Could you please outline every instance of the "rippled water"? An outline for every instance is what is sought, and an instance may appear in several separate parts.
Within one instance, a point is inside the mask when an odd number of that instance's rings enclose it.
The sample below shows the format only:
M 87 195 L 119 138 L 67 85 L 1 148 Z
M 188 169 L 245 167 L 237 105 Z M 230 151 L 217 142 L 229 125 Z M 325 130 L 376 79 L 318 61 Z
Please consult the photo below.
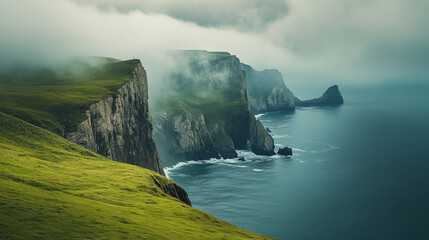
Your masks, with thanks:
M 222 219 L 249 230 L 284 239 L 429 239 L 429 92 L 420 89 L 417 94 L 413 92 L 406 93 L 394 90 L 385 96 L 373 95 L 369 92 L 345 92 L 346 103 L 340 107 L 328 108 L 301 108 L 292 113 L 270 113 L 257 116 L 265 126 L 270 128 L 276 143 L 276 149 L 283 146 L 293 147 L 294 157 L 275 156 L 269 157 L 257 156 L 249 151 L 240 151 L 240 155 L 245 156 L 246 161 L 228 160 L 191 161 L 166 168 L 168 176 L 185 188 L 190 196 L 193 206 Z

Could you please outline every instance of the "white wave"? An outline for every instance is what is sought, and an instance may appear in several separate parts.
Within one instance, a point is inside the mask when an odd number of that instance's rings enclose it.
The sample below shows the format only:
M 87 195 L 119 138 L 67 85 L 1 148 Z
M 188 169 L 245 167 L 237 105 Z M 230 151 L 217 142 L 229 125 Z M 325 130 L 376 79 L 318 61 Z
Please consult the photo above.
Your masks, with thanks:
M 199 160 L 195 161 L 193 160 L 182 162 L 180 162 L 170 167 L 163 168 L 164 171 L 167 178 L 169 178 L 169 174 L 173 171 L 177 169 L 182 168 L 183 166 L 199 164 L 216 164 L 242 168 L 247 166 L 233 165 L 238 163 L 242 163 L 244 162 L 237 159 L 219 159 L 213 158 L 209 160 Z
M 277 147 L 284 147 L 284 145 L 282 144 L 273 144 Z
M 286 134 L 282 135 L 271 134 L 273 135 L 271 136 L 274 138 L 290 138 L 290 136 Z
M 275 126 L 271 126 L 272 129 L 274 129 L 286 127 L 289 125 L 287 124 L 282 124 Z
M 292 148 L 293 151 L 304 152 L 306 151 L 298 148 Z
M 255 115 L 256 120 L 257 119 L 265 115 L 266 115 L 266 113 L 263 113 Z
M 253 171 L 260 172 L 261 171 L 265 171 L 261 169 L 253 169 Z
M 306 161 L 296 158 L 300 163 L 305 163 Z

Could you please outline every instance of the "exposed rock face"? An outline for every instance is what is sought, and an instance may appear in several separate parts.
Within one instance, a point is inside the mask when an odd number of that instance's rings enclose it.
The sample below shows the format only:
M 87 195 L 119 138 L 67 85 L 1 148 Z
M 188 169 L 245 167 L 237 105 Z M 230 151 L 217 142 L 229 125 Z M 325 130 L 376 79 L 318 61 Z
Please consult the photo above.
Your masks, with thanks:
M 180 110 L 166 112 L 156 115 L 154 121 L 156 122 L 153 133 L 157 143 L 160 153 L 165 164 L 169 165 L 173 164 L 179 160 L 194 160 L 203 159 L 218 158 L 219 156 L 211 136 L 207 130 L 203 114 L 194 115 L 188 112 L 178 109 Z
M 297 98 L 295 99 L 296 105 L 297 106 L 313 106 L 334 105 L 339 105 L 344 103 L 343 98 L 341 94 L 337 85 L 336 85 L 329 87 L 321 97 L 309 100 L 302 101 Z
M 290 156 L 294 155 L 292 153 L 292 148 L 288 147 L 283 147 L 285 148 L 281 148 L 278 150 L 278 154 L 281 155 Z
M 169 195 L 178 199 L 188 205 L 191 206 L 191 202 L 186 191 L 181 187 L 175 183 L 171 180 L 163 178 L 159 176 L 158 176 L 153 175 L 152 178 L 154 182 L 157 186 L 163 190 L 163 192 Z
M 250 136 L 251 148 L 254 153 L 258 155 L 269 155 L 267 156 L 275 155 L 274 148 L 274 141 L 272 137 L 265 129 L 261 122 L 258 120 L 252 115 L 251 114 L 249 129 Z
M 295 109 L 295 98 L 293 94 L 286 86 L 281 73 L 277 70 L 270 70 L 256 71 L 250 66 L 242 63 L 242 68 L 246 73 L 248 92 L 248 98 L 251 111 L 256 114 L 258 113 L 285 110 L 291 110 Z
M 132 78 L 118 90 L 117 96 L 109 96 L 105 100 L 92 104 L 86 113 L 87 119 L 79 125 L 76 131 L 66 135 L 67 139 L 95 152 L 114 160 L 139 166 L 152 170 L 164 175 L 160 160 L 155 143 L 152 136 L 152 121 L 151 116 L 148 110 L 148 87 L 146 73 L 140 62 L 135 67 Z
M 189 60 L 190 73 L 183 74 L 180 68 L 175 71 L 168 80 L 174 83 L 168 84 L 176 87 L 174 97 L 169 100 L 181 102 L 155 115 L 154 120 L 154 137 L 160 150 L 160 154 L 165 165 L 170 165 L 182 160 L 201 160 L 213 158 L 234 158 L 238 156 L 236 149 L 246 149 L 249 139 L 256 154 L 265 154 L 270 155 L 274 154 L 274 145 L 272 139 L 260 122 L 256 125 L 256 120 L 249 108 L 249 103 L 247 99 L 247 90 L 246 75 L 238 58 L 227 53 L 213 53 L 197 51 L 184 53 L 186 57 L 197 55 Z M 178 58 L 183 61 L 184 57 Z

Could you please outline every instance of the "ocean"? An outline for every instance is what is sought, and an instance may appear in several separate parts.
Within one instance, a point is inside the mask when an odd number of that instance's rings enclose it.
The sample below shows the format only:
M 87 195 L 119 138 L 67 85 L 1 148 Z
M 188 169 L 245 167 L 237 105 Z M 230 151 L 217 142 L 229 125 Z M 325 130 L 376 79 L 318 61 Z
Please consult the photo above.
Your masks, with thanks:
M 285 146 L 293 147 L 293 157 L 278 156 L 258 156 L 247 150 L 237 152 L 246 158 L 245 162 L 234 159 L 199 161 L 191 161 L 164 168 L 167 175 L 187 190 L 194 207 L 248 230 L 283 239 L 297 240 L 306 239 L 429 239 L 429 88 L 425 85 L 414 87 L 401 86 L 341 89 L 346 103 L 338 107 L 318 107 L 298 108 L 293 112 L 276 112 L 257 115 L 258 119 L 271 130 L 277 148 Z

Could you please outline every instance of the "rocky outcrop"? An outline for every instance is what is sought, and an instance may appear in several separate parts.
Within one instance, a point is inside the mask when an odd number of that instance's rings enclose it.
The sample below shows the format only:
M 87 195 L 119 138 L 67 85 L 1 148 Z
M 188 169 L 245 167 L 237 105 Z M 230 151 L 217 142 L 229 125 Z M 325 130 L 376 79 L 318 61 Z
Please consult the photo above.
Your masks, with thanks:
M 292 153 L 292 148 L 288 147 L 283 147 L 285 148 L 280 148 L 277 153 L 280 155 L 290 156 L 294 155 Z
M 155 123 L 153 133 L 156 140 L 159 151 L 165 165 L 171 165 L 180 160 L 194 160 L 203 159 L 218 158 L 219 156 L 211 136 L 207 130 L 203 114 L 199 113 L 192 114 L 189 112 L 179 109 L 157 114 L 156 114 L 154 119 Z
M 258 155 L 269 155 L 267 156 L 275 155 L 274 148 L 274 141 L 272 137 L 265 129 L 261 122 L 258 120 L 252 115 L 251 114 L 249 129 L 251 148 L 252 152 L 253 152 Z
M 286 86 L 281 73 L 277 70 L 272 69 L 270 70 L 256 71 L 250 66 L 245 64 L 241 64 L 242 68 L 246 73 L 248 97 L 251 111 L 256 114 L 261 112 L 282 111 L 295 109 L 295 98 L 293 94 Z
M 342 96 L 337 85 L 336 85 L 329 87 L 321 97 L 309 100 L 302 101 L 297 98 L 295 99 L 296 105 L 297 106 L 305 106 L 303 107 L 310 106 L 320 106 L 335 105 L 339 105 L 344 103 L 343 97 Z
M 231 138 L 223 132 L 220 132 L 215 138 L 215 146 L 219 153 L 223 158 L 235 158 L 239 156 L 235 150 L 234 144 Z
M 150 169 L 164 175 L 160 160 L 155 143 L 152 136 L 152 121 L 151 116 L 148 110 L 148 87 L 146 73 L 140 61 L 134 69 L 132 78 L 120 88 L 115 96 L 109 96 L 103 100 L 92 104 L 86 112 L 87 119 L 78 126 L 76 131 L 67 134 L 66 138 L 71 141 L 83 146 L 88 149 L 116 161 L 127 163 Z
M 160 176 L 153 175 L 151 176 L 153 181 L 165 194 L 169 195 L 178 199 L 184 203 L 190 206 L 192 206 L 191 202 L 186 191 L 181 187 L 175 183 L 173 181 Z
M 171 165 L 178 161 L 189 160 L 202 160 L 212 158 L 234 158 L 238 156 L 236 149 L 247 149 L 247 142 L 251 141 L 252 149 L 257 154 L 263 154 L 270 155 L 274 154 L 274 145 L 272 139 L 260 122 L 256 120 L 253 114 L 250 110 L 247 98 L 247 90 L 246 75 L 238 58 L 227 53 L 212 53 L 201 51 L 184 51 L 178 59 L 182 63 L 181 68 L 174 69 L 168 79 L 168 86 L 175 87 L 173 96 L 161 105 L 165 108 L 154 116 L 154 135 L 164 165 Z M 186 75 L 183 66 L 183 62 L 187 62 Z

